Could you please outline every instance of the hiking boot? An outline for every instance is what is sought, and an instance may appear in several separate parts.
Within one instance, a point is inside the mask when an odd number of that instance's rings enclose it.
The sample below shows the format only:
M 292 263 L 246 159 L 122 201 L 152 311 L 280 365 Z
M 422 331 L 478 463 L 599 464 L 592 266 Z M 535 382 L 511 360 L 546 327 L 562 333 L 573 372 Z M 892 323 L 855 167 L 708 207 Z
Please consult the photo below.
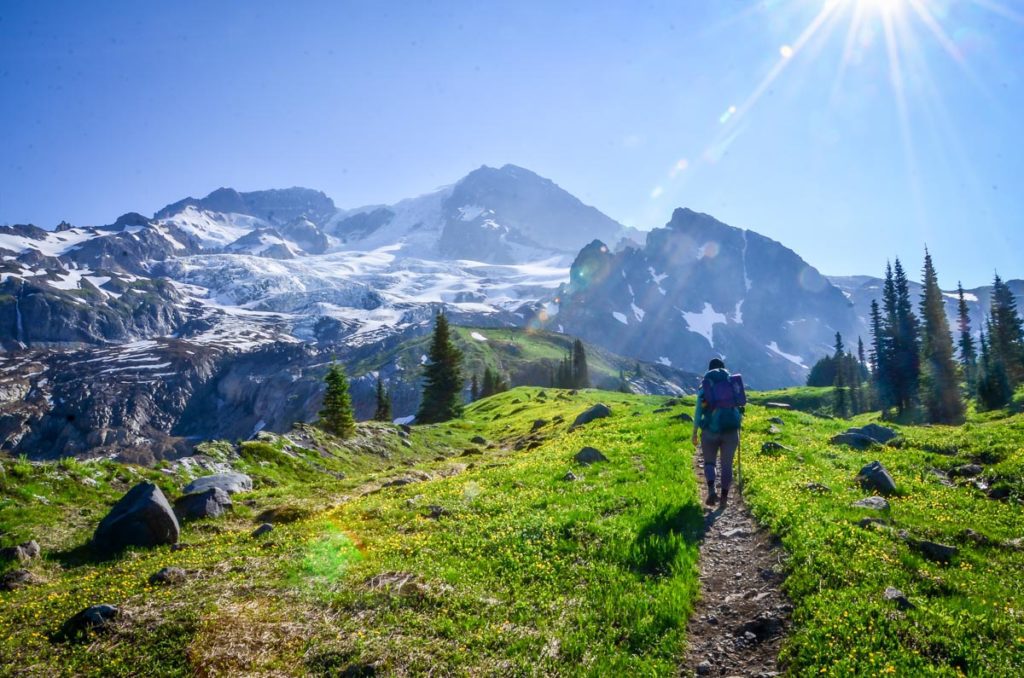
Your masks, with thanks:
M 711 491 L 708 495 L 706 499 L 705 504 L 709 506 L 713 506 L 717 504 L 719 500 L 718 495 Z
M 729 491 L 729 488 L 723 488 L 721 492 L 720 500 L 720 504 L 724 507 L 727 503 Z

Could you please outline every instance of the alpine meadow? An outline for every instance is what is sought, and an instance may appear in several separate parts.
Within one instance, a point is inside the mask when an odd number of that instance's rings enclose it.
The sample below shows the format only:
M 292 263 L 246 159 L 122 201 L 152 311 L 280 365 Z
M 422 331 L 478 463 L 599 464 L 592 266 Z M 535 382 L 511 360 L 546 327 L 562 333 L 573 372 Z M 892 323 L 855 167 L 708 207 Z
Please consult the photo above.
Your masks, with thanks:
M 1011 0 L 746 0 L 734 2 L 440 3 L 78 3 L 47 0 L 0 5 L 0 299 L 0 677 L 425 676 L 1008 677 L 1024 673 L 1024 195 L 1024 171 L 1024 8 Z

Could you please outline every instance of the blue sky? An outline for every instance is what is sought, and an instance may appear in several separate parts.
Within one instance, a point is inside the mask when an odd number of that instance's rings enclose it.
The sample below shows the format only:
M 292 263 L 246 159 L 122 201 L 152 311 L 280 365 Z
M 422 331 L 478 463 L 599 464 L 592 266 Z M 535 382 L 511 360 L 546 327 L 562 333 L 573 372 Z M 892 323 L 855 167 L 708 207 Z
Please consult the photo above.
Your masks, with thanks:
M 735 0 L 652 3 L 490 2 L 440 3 L 334 2 L 19 3 L 0 1 L 0 223 L 110 223 L 123 211 L 153 212 L 171 201 L 228 185 L 243 190 L 299 185 L 320 188 L 345 207 L 395 201 L 454 181 L 477 166 L 512 163 L 533 169 L 623 223 L 649 229 L 665 224 L 675 207 L 686 206 L 781 240 L 827 274 L 880 273 L 887 258 L 899 255 L 916 271 L 927 243 L 946 285 L 986 283 L 996 267 L 1006 277 L 1024 277 L 1020 254 L 1024 245 L 1024 3 L 1019 0 Z M 887 50 L 886 16 L 894 48 Z

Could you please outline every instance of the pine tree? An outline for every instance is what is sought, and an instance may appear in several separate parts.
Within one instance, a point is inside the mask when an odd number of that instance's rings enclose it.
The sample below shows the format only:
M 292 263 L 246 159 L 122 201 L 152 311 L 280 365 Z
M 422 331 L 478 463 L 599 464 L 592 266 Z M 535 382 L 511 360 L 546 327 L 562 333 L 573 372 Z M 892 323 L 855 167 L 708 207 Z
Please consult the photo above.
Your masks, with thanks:
M 476 373 L 472 374 L 471 389 L 471 402 L 477 401 L 480 397 L 480 392 L 478 378 Z
M 978 402 L 983 409 L 990 410 L 1001 408 L 1007 404 L 1012 396 L 1012 391 L 1004 368 L 999 361 L 992 353 L 984 330 L 982 330 L 980 338 L 980 358 L 977 391 Z M 989 335 L 991 336 L 991 324 L 987 323 L 990 329 Z
M 920 304 L 921 316 L 923 320 L 923 333 L 921 345 L 922 379 L 922 399 L 929 423 L 958 423 L 963 420 L 965 407 L 960 395 L 958 374 L 954 357 L 953 343 L 945 311 L 945 305 L 932 258 L 926 249 L 923 273 L 924 288 Z
M 847 387 L 845 370 L 843 364 L 845 361 L 845 349 L 841 335 L 838 331 L 835 336 L 835 352 L 833 358 L 836 365 L 836 374 L 834 384 L 834 404 L 836 415 L 844 418 L 848 416 Z
M 419 423 L 433 423 L 445 421 L 461 416 L 463 406 L 462 401 L 463 380 L 461 374 L 462 353 L 452 342 L 448 320 L 443 313 L 439 312 L 436 317 L 434 330 L 425 371 L 425 383 L 421 403 L 416 418 Z
M 893 289 L 895 293 L 890 331 L 892 340 L 891 358 L 892 362 L 892 385 L 895 404 L 900 414 L 914 408 L 919 390 L 920 376 L 920 355 L 919 322 L 913 310 L 909 289 L 909 281 L 900 261 L 897 257 L 893 270 Z
M 962 284 L 958 282 L 958 323 L 959 339 L 958 344 L 960 356 L 960 361 L 967 384 L 968 393 L 973 393 L 976 387 L 977 371 L 977 354 L 975 342 L 971 332 L 971 324 L 968 305 L 965 298 L 965 294 Z
M 590 384 L 589 373 L 584 345 L 581 340 L 577 339 L 573 343 L 572 364 L 573 382 L 574 388 L 589 388 Z
M 632 390 L 627 379 L 626 378 L 624 370 L 620 368 L 618 386 L 618 390 L 623 393 L 631 393 Z
M 376 396 L 376 405 L 373 420 L 388 422 L 392 420 L 391 401 L 391 394 L 385 390 L 383 381 L 378 373 Z
M 1008 285 L 997 274 L 994 280 L 991 300 L 989 342 L 990 357 L 994 362 L 1002 364 L 1012 389 L 1024 382 L 1024 324 L 1018 312 L 1016 300 Z
M 319 425 L 323 430 L 343 438 L 351 436 L 355 430 L 355 423 L 349 391 L 349 384 L 343 368 L 335 361 L 330 367 L 325 377 L 326 388 L 322 407 L 319 413 Z
M 856 385 L 859 402 L 858 412 L 863 412 L 867 411 L 873 407 L 870 384 L 865 388 L 865 383 L 870 379 L 870 373 L 867 362 L 865 345 L 862 337 L 858 337 L 858 346 L 856 376 L 857 376 Z

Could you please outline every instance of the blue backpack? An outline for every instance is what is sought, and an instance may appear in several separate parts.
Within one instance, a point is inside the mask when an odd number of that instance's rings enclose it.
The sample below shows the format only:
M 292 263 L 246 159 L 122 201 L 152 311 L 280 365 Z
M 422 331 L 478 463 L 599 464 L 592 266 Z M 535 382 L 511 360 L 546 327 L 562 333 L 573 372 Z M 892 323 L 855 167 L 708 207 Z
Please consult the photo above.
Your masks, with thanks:
M 702 381 L 703 403 L 708 430 L 713 433 L 721 433 L 740 430 L 743 414 L 740 408 L 746 406 L 746 397 L 741 374 L 731 375 L 726 369 L 715 369 L 706 373 Z

